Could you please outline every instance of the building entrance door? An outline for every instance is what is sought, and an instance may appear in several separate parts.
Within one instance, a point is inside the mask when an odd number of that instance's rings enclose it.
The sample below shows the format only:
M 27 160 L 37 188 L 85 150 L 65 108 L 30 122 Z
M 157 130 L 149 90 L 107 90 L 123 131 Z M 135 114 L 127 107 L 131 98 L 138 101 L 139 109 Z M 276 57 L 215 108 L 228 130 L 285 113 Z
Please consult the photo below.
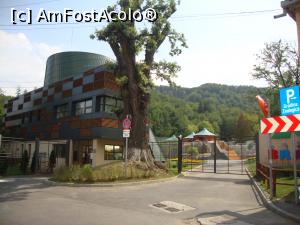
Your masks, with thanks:
M 92 152 L 92 140 L 75 140 L 73 146 L 73 163 L 76 164 L 82 165 L 91 163 L 90 156 L 90 155 Z

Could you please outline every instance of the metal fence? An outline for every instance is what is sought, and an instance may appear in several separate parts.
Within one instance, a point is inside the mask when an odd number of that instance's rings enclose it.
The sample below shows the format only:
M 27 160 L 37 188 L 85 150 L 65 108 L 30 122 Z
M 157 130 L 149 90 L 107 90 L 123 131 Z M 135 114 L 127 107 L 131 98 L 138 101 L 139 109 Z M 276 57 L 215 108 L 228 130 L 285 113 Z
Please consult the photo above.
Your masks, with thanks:
M 218 140 L 214 141 L 198 141 L 182 142 L 182 171 L 197 172 L 206 172 L 229 173 L 236 173 L 241 174 L 245 173 L 245 160 L 252 157 L 255 157 L 256 153 L 256 143 L 254 138 L 248 140 L 242 143 L 230 142 L 226 142 Z M 180 143 L 177 141 L 164 141 L 160 142 L 150 142 L 149 145 L 152 151 L 156 161 L 159 161 L 165 165 L 169 170 L 177 171 L 180 159 Z
M 34 171 L 43 173 L 44 172 L 49 172 L 49 160 L 51 151 L 55 151 L 56 159 L 56 165 L 64 165 L 66 160 L 65 159 L 65 148 L 61 148 L 61 146 L 65 146 L 67 142 L 64 140 L 46 141 L 48 140 L 27 140 L 19 138 L 9 137 L 3 137 L 3 135 L 1 139 L 0 156 L 0 173 L 3 174 L 6 172 L 7 168 L 12 167 L 18 168 L 20 165 L 24 151 L 27 151 L 29 160 L 28 167 L 28 172 L 31 167 L 32 161 L 36 153 L 36 164 L 34 167 Z

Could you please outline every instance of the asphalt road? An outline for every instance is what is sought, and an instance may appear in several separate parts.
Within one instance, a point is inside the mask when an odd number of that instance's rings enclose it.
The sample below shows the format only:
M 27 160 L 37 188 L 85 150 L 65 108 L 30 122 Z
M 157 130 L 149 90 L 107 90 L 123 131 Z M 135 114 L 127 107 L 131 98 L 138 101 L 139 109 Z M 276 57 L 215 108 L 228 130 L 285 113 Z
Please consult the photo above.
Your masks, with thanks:
M 225 218 L 234 224 L 238 221 L 245 225 L 250 224 L 294 225 L 294 223 L 268 210 L 263 206 L 254 190 L 247 175 L 229 174 L 219 174 L 192 172 L 188 176 L 163 183 L 147 184 L 134 186 L 116 187 L 73 187 L 51 186 L 42 181 L 46 178 L 0 178 L 0 225 L 77 225 L 81 224 L 96 225 L 150 225 L 198 224 L 194 218 Z M 163 201 L 171 201 L 189 206 L 196 209 L 177 213 L 172 213 L 149 206 Z

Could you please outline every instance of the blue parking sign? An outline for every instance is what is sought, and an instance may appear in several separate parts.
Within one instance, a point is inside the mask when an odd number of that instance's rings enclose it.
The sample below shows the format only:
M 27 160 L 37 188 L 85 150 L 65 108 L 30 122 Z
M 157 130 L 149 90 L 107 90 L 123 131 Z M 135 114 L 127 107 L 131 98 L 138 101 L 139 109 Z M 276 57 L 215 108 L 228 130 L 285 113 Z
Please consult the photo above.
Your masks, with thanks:
M 284 116 L 292 114 L 299 114 L 300 112 L 300 103 L 299 90 L 299 86 L 293 86 L 295 87 L 285 88 L 280 90 L 280 99 L 281 115 Z

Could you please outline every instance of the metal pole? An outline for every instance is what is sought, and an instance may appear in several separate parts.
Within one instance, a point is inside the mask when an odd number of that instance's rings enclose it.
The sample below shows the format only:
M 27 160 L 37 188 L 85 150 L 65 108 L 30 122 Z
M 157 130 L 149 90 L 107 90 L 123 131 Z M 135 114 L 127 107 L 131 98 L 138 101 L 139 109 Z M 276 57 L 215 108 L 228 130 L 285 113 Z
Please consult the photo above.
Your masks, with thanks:
M 272 144 L 271 135 L 273 134 L 268 134 L 268 144 L 269 160 L 269 183 L 270 193 L 270 197 L 272 198 L 274 197 L 273 188 L 273 167 L 272 163 L 273 165 L 272 158 Z M 271 117 L 270 110 L 270 102 L 271 101 L 267 100 L 268 110 L 268 117 Z
M 128 138 L 126 137 L 125 152 L 125 178 L 127 178 L 127 160 L 128 146 Z
M 241 174 L 243 174 L 243 146 L 241 142 Z
M 230 158 L 229 157 L 230 157 L 229 152 L 230 150 L 229 143 L 227 144 L 227 148 L 228 152 L 227 150 L 228 155 L 228 160 L 227 164 L 228 168 L 228 175 L 229 173 L 229 162 Z
M 170 146 L 170 142 L 168 142 L 168 151 L 169 161 L 168 159 L 169 164 L 169 168 L 171 168 L 171 153 Z
M 191 153 L 190 157 L 191 155 L 190 160 L 190 166 L 192 172 L 192 161 L 193 153 L 193 149 L 192 149 Z
M 298 196 L 298 190 L 297 173 L 296 156 L 296 137 L 295 132 L 293 132 L 291 133 L 292 143 L 292 148 L 291 150 L 294 154 L 293 164 L 294 174 L 294 186 L 295 198 L 295 202 L 297 205 L 299 201 Z
M 202 173 L 204 170 L 204 163 L 205 165 L 204 158 L 204 154 L 203 145 L 201 146 L 202 154 Z M 200 142 L 199 140 L 199 144 L 200 146 Z M 203 141 L 202 144 L 204 144 Z
M 217 158 L 216 153 L 216 136 L 214 139 L 214 173 L 216 173 L 216 156 Z
M 178 168 L 178 174 L 181 174 L 182 170 L 182 137 L 180 134 L 178 137 L 178 162 L 177 160 Z

